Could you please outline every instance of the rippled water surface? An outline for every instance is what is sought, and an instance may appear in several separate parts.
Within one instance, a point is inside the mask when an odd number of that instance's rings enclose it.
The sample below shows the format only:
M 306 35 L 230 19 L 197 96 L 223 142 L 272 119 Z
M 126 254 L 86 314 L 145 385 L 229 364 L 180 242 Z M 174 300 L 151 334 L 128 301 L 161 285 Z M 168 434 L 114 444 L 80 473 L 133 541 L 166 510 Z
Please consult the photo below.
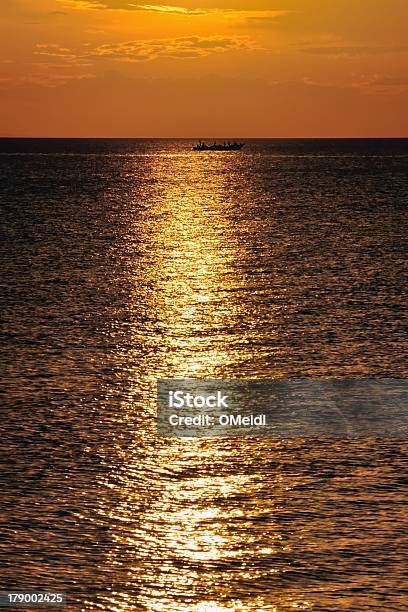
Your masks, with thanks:
M 402 440 L 167 439 L 156 436 L 155 379 L 162 377 L 230 378 L 338 377 L 345 378 L 407 378 L 407 345 L 403 319 L 406 302 L 406 206 L 408 199 L 408 141 L 249 141 L 240 153 L 193 153 L 188 141 L 4 141 L 0 141 L 0 189 L 2 221 L 1 261 L 3 330 L 2 363 L 1 462 L 3 536 L 0 544 L 1 588 L 66 590 L 69 610 L 223 611 L 350 610 L 406 610 L 408 606 L 406 538 L 407 443 Z

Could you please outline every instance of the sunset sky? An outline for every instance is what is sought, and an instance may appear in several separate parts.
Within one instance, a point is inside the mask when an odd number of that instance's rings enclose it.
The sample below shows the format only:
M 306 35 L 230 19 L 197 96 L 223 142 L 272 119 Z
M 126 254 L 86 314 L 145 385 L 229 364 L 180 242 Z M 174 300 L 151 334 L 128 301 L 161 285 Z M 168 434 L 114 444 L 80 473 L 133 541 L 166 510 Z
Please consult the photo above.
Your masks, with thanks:
M 403 0 L 179 0 L 158 2 L 137 0 L 2 0 L 0 7 L 0 136 L 233 137 L 357 137 L 408 136 L 408 1 Z

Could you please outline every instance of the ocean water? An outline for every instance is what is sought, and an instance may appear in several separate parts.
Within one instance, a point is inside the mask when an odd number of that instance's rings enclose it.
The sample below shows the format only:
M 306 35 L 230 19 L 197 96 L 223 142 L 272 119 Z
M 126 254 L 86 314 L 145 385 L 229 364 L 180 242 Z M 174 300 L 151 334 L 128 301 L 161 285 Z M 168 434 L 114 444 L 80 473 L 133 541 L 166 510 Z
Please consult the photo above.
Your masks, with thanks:
M 408 140 L 283 140 L 249 141 L 239 153 L 193 153 L 191 140 L 19 140 L 1 139 L 0 148 L 1 255 L 2 309 L 0 459 L 2 537 L 0 543 L 0 589 L 66 590 L 69 610 L 205 612 L 273 610 L 360 611 L 407 610 L 407 441 L 395 439 L 166 439 L 156 434 L 155 382 L 159 378 L 407 378 L 406 293 L 406 250 L 408 186 Z

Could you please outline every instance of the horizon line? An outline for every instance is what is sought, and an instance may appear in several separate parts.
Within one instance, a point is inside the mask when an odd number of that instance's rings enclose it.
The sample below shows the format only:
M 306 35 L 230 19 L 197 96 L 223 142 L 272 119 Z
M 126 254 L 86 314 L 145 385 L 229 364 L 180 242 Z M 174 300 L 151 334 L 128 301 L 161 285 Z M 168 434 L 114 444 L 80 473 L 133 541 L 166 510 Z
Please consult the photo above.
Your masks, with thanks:
M 55 139 L 76 140 L 172 140 L 259 140 L 380 140 L 403 139 L 408 139 L 408 135 L 368 136 L 250 136 L 246 137 L 242 136 L 171 136 L 40 136 L 0 134 L 0 140 L 13 139 L 44 139 L 51 140 Z

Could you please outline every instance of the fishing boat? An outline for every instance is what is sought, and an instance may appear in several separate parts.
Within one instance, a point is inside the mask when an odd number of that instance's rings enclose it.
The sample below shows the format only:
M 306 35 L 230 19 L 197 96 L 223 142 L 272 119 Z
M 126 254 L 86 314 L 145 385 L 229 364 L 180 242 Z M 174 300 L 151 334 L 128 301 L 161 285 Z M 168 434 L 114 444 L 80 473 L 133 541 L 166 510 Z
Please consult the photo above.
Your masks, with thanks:
M 197 145 L 193 146 L 193 151 L 237 151 L 242 149 L 245 143 L 240 143 L 235 141 L 233 142 L 225 142 L 221 144 L 214 142 L 213 144 L 209 145 L 200 141 Z

